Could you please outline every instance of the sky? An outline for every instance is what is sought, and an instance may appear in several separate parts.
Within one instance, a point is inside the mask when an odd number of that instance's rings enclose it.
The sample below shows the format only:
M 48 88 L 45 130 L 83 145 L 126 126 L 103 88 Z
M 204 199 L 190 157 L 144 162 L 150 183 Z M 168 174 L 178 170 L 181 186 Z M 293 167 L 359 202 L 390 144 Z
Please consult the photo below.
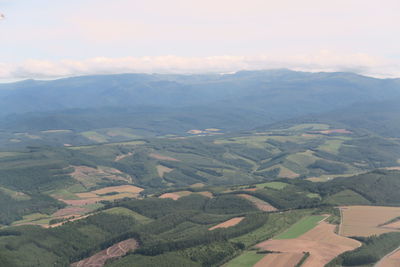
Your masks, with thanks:
M 0 0 L 0 13 L 5 15 L 0 21 L 0 81 L 7 81 L 31 78 L 46 79 L 79 75 L 138 72 L 149 73 L 227 73 L 243 70 L 285 68 L 306 71 L 349 71 L 377 77 L 400 77 L 400 0 L 394 0 L 201 0 Z

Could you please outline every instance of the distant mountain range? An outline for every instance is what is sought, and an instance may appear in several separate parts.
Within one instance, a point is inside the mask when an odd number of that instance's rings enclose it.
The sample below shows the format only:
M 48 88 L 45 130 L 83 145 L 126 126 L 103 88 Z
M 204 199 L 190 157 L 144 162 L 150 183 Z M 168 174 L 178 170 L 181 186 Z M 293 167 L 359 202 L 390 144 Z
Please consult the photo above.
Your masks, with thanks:
M 86 76 L 47 81 L 30 80 L 0 85 L 0 129 L 4 131 L 15 131 L 61 129 L 69 129 L 78 131 L 102 128 L 125 127 L 147 131 L 155 135 L 168 134 L 180 134 L 192 129 L 213 127 L 229 131 L 244 130 L 285 120 L 296 118 L 328 120 L 365 126 L 379 128 L 380 133 L 392 133 L 393 129 L 380 129 L 380 122 L 391 120 L 398 120 L 400 97 L 400 79 L 377 79 L 350 73 L 337 72 L 333 73 L 317 73 L 297 72 L 284 69 L 263 71 L 241 71 L 234 74 L 216 75 L 189 75 L 131 74 Z

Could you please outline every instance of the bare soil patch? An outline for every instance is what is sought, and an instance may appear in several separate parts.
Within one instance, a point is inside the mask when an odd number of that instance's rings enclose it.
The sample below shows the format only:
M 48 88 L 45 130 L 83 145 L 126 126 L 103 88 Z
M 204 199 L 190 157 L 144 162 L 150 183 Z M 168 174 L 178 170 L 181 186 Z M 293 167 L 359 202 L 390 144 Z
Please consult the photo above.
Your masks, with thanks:
M 241 222 L 244 218 L 245 217 L 236 217 L 231 219 L 214 226 L 208 229 L 209 231 L 220 228 L 228 228 L 236 225 Z
M 288 253 L 296 253 L 309 252 L 310 255 L 302 266 L 307 267 L 320 267 L 325 265 L 338 255 L 346 251 L 352 250 L 360 246 L 362 244 L 355 240 L 345 237 L 340 236 L 334 233 L 336 225 L 329 224 L 323 221 L 319 223 L 316 227 L 297 238 L 293 239 L 272 240 L 268 240 L 257 245 L 256 246 L 264 250 L 283 252 L 281 255 L 285 257 L 284 259 L 290 259 L 292 258 L 283 254 Z M 292 266 L 284 263 L 280 266 Z
M 296 265 L 301 259 L 303 257 L 303 253 L 270 253 L 272 254 L 268 254 L 255 264 L 253 267 L 263 267 L 267 266 L 280 267 L 292 267 Z
M 250 195 L 244 194 L 239 194 L 238 196 L 242 197 L 250 201 L 256 205 L 258 209 L 262 210 L 263 211 L 276 211 L 277 209 L 268 203 L 262 200 L 257 198 Z
M 331 130 L 326 130 L 318 131 L 318 133 L 325 134 L 339 133 L 340 134 L 351 134 L 352 132 L 346 129 L 329 129 Z
M 159 154 L 154 153 L 150 153 L 149 156 L 156 159 L 160 160 L 171 161 L 180 161 L 180 160 L 170 157 L 161 155 Z
M 164 174 L 169 173 L 174 170 L 172 169 L 162 165 L 157 165 L 157 172 L 160 178 L 163 178 L 164 176 Z
M 92 256 L 77 262 L 71 264 L 72 267 L 103 267 L 108 259 L 117 258 L 121 257 L 125 255 L 129 252 L 135 250 L 138 246 L 138 242 L 134 239 L 128 239 L 121 242 L 117 243 L 110 247 L 97 253 Z
M 396 267 L 400 266 L 400 250 L 398 250 L 393 253 L 387 256 L 379 262 L 379 264 L 375 266 L 377 267 Z
M 341 207 L 342 215 L 342 223 L 340 227 L 340 234 L 344 236 L 368 236 L 376 234 L 377 235 L 388 232 L 397 231 L 399 229 L 389 228 L 388 229 L 387 225 L 383 226 L 379 226 L 396 217 L 400 216 L 400 207 L 367 206 L 349 206 L 345 207 Z

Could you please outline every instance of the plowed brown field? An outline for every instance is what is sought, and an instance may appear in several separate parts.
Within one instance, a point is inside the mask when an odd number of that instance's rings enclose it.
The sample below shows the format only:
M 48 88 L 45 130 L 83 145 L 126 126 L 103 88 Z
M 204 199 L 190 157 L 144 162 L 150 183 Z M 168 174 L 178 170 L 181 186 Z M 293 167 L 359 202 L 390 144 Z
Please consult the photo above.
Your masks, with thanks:
M 245 217 L 237 217 L 221 223 L 208 229 L 209 230 L 213 230 L 219 228 L 226 228 L 234 226 L 241 222 L 244 218 Z
M 341 207 L 342 217 L 342 223 L 340 227 L 340 234 L 344 236 L 368 236 L 376 234 L 378 235 L 387 232 L 398 231 L 398 229 L 390 228 L 386 226 L 379 226 L 392 219 L 396 217 L 400 216 L 400 207 L 393 207 L 371 206 L 349 206 L 345 207 Z
M 273 259 L 276 265 L 257 265 L 260 266 L 294 266 L 292 264 L 294 256 L 286 255 L 289 254 L 300 254 L 304 252 L 309 252 L 310 255 L 302 266 L 305 267 L 322 267 L 338 255 L 346 251 L 352 250 L 362 245 L 358 241 L 335 234 L 334 231 L 336 226 L 324 222 L 322 222 L 311 230 L 297 238 L 293 239 L 272 240 L 268 240 L 257 245 L 260 249 L 272 251 L 283 252 L 280 254 L 276 254 Z M 266 258 L 265 262 L 269 262 Z M 265 257 L 268 258 L 270 254 Z
M 380 261 L 376 266 L 377 267 L 399 267 L 400 265 L 400 250 L 398 250 L 393 253 L 387 256 Z

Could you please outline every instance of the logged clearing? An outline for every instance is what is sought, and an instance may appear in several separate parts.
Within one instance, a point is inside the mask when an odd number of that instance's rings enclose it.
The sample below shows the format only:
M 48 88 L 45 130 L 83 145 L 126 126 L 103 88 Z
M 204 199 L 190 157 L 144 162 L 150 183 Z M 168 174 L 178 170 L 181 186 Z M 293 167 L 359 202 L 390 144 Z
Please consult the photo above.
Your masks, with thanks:
M 309 252 L 310 255 L 302 266 L 307 267 L 320 267 L 325 265 L 338 255 L 346 251 L 352 250 L 360 246 L 362 244 L 355 240 L 335 234 L 334 231 L 336 226 L 325 222 L 320 222 L 317 226 L 304 234 L 294 239 L 267 240 L 255 246 L 261 249 L 278 252 L 282 252 L 281 254 L 277 254 L 276 265 L 263 265 L 266 266 L 292 266 L 293 257 L 286 255 L 288 253 L 302 254 L 304 252 Z
M 154 153 L 150 153 L 149 156 L 156 159 L 160 160 L 171 161 L 181 161 L 179 160 L 168 156 L 164 156 L 159 154 Z
M 388 232 L 399 231 L 396 229 L 392 229 L 385 226 L 379 226 L 396 217 L 400 216 L 400 207 L 367 206 L 348 206 L 346 207 L 341 207 L 342 217 L 342 221 L 339 233 L 344 236 L 366 236 L 377 235 Z
M 239 194 L 238 196 L 242 197 L 250 201 L 254 204 L 255 204 L 257 208 L 263 211 L 273 211 L 277 210 L 277 209 L 268 203 L 262 200 L 250 195 L 246 194 Z
M 71 264 L 72 267 L 101 267 L 105 265 L 106 261 L 113 258 L 117 258 L 121 257 L 125 255 L 129 252 L 135 250 L 138 246 L 138 242 L 134 239 L 127 239 L 127 240 L 117 243 L 110 247 L 106 249 L 99 252 L 92 256 L 75 263 Z
M 244 218 L 245 217 L 236 217 L 231 219 L 214 226 L 208 229 L 209 231 L 220 228 L 228 228 L 236 225 L 241 222 Z
M 103 167 L 99 166 L 98 168 L 93 168 L 85 166 L 70 166 L 74 168 L 74 172 L 70 174 L 73 178 L 80 182 L 86 187 L 92 187 L 98 185 L 96 184 L 105 180 L 103 179 L 113 180 L 117 180 L 129 182 L 132 182 L 132 177 L 114 168 L 107 167 Z
M 400 266 L 400 250 L 398 250 L 393 253 L 390 254 L 382 259 L 376 266 L 377 267 L 396 267 Z
M 174 170 L 172 169 L 162 165 L 157 165 L 157 172 L 160 178 L 163 178 L 166 173 L 169 173 Z
M 283 178 L 287 178 L 291 179 L 299 177 L 300 175 L 285 167 L 281 166 L 280 168 L 280 172 L 279 172 L 278 176 Z
M 280 267 L 293 267 L 302 259 L 303 255 L 303 253 L 299 252 L 301 253 L 272 253 L 268 254 L 255 264 L 254 267 L 263 267 L 267 266 Z

